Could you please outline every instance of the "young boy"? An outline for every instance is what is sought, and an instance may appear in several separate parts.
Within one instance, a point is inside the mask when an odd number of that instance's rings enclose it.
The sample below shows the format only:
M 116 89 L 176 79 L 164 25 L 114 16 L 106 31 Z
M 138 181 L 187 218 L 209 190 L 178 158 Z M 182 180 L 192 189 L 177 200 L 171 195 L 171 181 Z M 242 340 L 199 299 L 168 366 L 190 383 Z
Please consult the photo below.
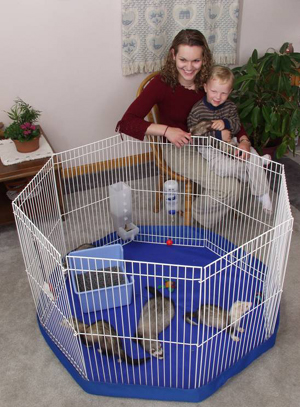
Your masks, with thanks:
M 214 66 L 210 76 L 204 86 L 206 94 L 203 99 L 194 105 L 187 119 L 188 128 L 190 129 L 196 125 L 202 120 L 212 120 L 211 130 L 208 134 L 208 137 L 212 137 L 237 146 L 241 143 L 251 143 L 246 136 L 241 136 L 238 143 L 234 136 L 239 132 L 241 126 L 237 108 L 233 102 L 228 99 L 233 87 L 234 76 L 229 68 L 221 66 Z M 251 192 L 262 204 L 264 211 L 268 213 L 272 213 L 272 203 L 269 194 L 269 185 L 262 164 L 262 157 L 260 157 L 254 148 L 250 147 L 249 159 L 245 160 L 234 159 L 229 156 L 222 153 L 220 149 L 211 149 L 202 145 L 199 147 L 199 151 L 208 162 L 210 169 L 220 176 L 224 177 L 233 176 L 242 181 L 248 181 Z M 270 159 L 270 156 L 264 156 L 265 158 Z

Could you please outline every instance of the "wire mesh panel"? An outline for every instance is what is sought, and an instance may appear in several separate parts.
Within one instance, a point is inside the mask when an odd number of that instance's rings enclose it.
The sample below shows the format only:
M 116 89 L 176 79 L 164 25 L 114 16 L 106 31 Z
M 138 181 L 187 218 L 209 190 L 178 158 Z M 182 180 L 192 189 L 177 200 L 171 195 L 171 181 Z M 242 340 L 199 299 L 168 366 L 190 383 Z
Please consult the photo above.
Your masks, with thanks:
M 141 385 L 159 388 L 194 390 L 207 386 L 277 334 L 278 316 L 293 222 L 289 204 L 284 168 L 275 162 L 265 161 L 252 153 L 244 163 L 239 156 L 240 150 L 217 140 L 209 144 L 205 138 L 194 138 L 193 144 L 178 149 L 159 138 L 151 137 L 142 143 L 127 137 L 116 136 L 89 145 L 54 155 L 14 202 L 13 206 L 26 269 L 40 324 L 43 330 L 80 376 L 87 382 Z M 265 208 L 258 188 L 260 184 L 267 185 L 271 208 Z M 200 145 L 206 151 L 207 163 L 198 151 Z M 230 167 L 235 165 L 239 172 L 230 175 Z M 213 161 L 218 153 L 221 162 Z M 122 211 L 115 214 L 116 207 Z
M 27 274 L 40 323 L 56 345 L 75 367 L 82 376 L 86 377 L 85 365 L 76 338 L 70 334 L 66 334 L 61 324 L 64 315 L 70 315 L 70 305 L 66 287 L 66 283 L 64 271 L 61 265 L 61 255 L 65 250 L 64 237 L 57 190 L 55 180 L 53 162 L 51 159 L 13 203 L 13 208 Z

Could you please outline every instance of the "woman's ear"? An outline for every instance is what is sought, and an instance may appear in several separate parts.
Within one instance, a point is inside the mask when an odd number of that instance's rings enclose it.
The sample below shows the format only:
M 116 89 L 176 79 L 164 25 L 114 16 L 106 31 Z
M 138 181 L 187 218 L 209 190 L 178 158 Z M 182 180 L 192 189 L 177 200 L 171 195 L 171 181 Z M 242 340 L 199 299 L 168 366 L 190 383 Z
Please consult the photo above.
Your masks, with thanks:
M 171 53 L 174 61 L 176 58 L 174 48 L 171 48 Z

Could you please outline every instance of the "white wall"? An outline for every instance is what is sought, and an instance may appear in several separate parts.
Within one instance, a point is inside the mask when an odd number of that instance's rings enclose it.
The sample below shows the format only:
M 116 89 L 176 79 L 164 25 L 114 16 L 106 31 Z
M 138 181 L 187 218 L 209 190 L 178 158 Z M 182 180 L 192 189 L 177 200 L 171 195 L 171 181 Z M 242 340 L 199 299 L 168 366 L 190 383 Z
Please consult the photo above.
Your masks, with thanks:
M 123 78 L 121 70 L 121 0 L 0 0 L 1 19 L 0 30 L 0 121 L 9 124 L 5 110 L 9 110 L 15 98 L 20 97 L 38 109 L 43 111 L 40 122 L 56 151 L 61 151 L 75 147 L 113 135 L 116 124 L 130 103 L 134 99 L 136 90 L 144 75 L 136 75 Z M 239 53 L 239 63 L 245 63 L 255 47 L 261 53 L 270 47 L 278 48 L 286 41 L 293 42 L 296 51 L 300 52 L 300 0 L 243 0 L 241 4 Z
M 240 0 L 239 38 L 239 64 L 244 64 L 251 55 L 253 50 L 257 49 L 260 55 L 266 52 L 268 48 L 272 47 L 278 50 L 285 42 L 289 42 L 293 43 L 295 52 L 300 52 L 300 0 Z

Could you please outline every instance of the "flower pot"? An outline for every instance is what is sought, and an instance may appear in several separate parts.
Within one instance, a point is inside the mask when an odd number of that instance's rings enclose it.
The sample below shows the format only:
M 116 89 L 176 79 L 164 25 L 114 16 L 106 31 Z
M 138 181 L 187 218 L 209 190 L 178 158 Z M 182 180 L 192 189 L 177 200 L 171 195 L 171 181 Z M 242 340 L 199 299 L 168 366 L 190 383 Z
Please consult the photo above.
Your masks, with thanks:
M 263 155 L 268 154 L 271 156 L 272 160 L 274 160 L 275 159 L 277 146 L 273 146 L 269 147 L 264 147 L 262 150 Z
M 31 140 L 27 141 L 21 142 L 17 140 L 13 140 L 14 143 L 18 152 L 23 153 L 29 153 L 37 150 L 39 147 L 40 136 L 38 136 Z
M 266 145 L 268 146 L 263 147 L 262 151 L 264 155 L 265 154 L 269 154 L 271 156 L 272 160 L 274 160 L 276 156 L 276 151 L 279 145 L 281 144 L 282 140 L 283 139 L 280 138 L 273 140 Z

